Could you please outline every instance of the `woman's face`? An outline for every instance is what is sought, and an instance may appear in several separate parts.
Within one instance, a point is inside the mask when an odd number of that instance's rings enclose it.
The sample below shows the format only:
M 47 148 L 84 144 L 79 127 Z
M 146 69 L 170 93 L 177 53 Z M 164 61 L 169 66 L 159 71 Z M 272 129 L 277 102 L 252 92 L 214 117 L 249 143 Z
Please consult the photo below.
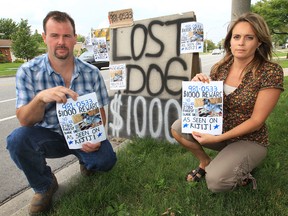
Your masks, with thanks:
M 258 39 L 253 30 L 252 26 L 247 22 L 241 22 L 237 24 L 236 24 L 233 30 L 232 31 L 232 36 L 230 41 L 231 47 L 231 51 L 234 57 L 242 60 L 246 60 L 251 61 L 254 57 L 256 49 L 262 44 L 260 43 Z

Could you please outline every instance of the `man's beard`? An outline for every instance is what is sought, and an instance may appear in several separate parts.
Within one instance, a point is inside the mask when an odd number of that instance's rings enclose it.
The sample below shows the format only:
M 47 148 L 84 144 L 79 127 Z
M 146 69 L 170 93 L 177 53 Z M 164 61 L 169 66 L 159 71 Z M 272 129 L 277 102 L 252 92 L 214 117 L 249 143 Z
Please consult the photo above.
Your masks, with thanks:
M 54 56 L 59 59 L 64 60 L 68 58 L 69 54 L 69 49 L 68 48 L 64 46 L 59 46 L 61 47 L 56 47 L 56 48 L 54 52 Z M 63 50 L 64 49 L 68 51 L 67 54 L 63 55 L 59 55 L 57 52 L 58 48 L 59 49 Z

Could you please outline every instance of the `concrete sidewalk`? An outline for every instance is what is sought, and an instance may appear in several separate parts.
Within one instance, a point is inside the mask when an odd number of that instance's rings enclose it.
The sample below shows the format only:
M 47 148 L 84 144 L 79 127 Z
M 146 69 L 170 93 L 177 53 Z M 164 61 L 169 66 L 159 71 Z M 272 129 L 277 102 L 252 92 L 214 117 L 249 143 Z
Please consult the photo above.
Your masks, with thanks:
M 0 216 L 28 216 L 28 208 L 31 200 L 34 194 L 33 188 L 32 190 L 31 188 L 21 193 L 7 202 L 0 206 Z M 55 200 L 59 199 L 64 193 L 68 191 L 72 184 L 77 184 L 77 179 L 82 177 L 80 173 L 79 164 L 78 159 L 77 161 L 71 164 L 67 165 L 68 166 L 55 173 L 55 175 L 58 181 L 59 187 L 53 198 Z M 114 145 L 112 141 L 111 141 L 113 148 L 116 153 L 122 148 L 126 146 L 130 141 L 126 140 L 122 142 Z

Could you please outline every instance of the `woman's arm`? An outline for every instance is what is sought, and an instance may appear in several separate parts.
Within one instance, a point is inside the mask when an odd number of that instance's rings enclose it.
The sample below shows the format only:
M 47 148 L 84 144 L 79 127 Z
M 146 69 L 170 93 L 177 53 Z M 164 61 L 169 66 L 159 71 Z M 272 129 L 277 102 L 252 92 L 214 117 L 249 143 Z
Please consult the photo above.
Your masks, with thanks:
M 260 129 L 263 125 L 270 114 L 276 105 L 281 93 L 281 89 L 272 88 L 268 88 L 259 91 L 253 111 L 253 112 L 250 118 L 234 128 L 218 136 L 217 136 L 195 132 L 192 133 L 193 136 L 199 143 L 204 144 L 215 143 L 224 141 L 233 138 L 245 135 L 253 132 Z

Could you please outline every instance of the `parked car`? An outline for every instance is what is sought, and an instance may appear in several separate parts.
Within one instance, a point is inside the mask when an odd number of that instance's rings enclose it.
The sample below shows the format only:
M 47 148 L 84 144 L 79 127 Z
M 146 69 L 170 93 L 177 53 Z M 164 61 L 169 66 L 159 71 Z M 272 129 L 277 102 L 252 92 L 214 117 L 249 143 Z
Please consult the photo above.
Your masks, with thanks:
M 222 54 L 222 51 L 219 49 L 215 49 L 212 51 L 212 55 L 218 55 Z
M 95 61 L 94 55 L 92 51 L 86 51 L 80 55 L 79 58 L 80 60 L 81 58 L 81 60 L 96 66 L 100 71 L 102 67 L 109 67 L 109 61 Z

